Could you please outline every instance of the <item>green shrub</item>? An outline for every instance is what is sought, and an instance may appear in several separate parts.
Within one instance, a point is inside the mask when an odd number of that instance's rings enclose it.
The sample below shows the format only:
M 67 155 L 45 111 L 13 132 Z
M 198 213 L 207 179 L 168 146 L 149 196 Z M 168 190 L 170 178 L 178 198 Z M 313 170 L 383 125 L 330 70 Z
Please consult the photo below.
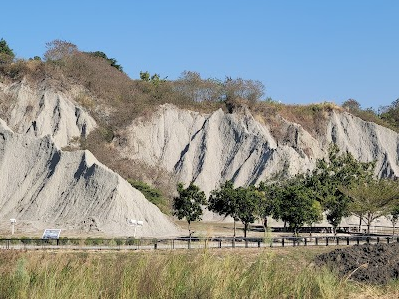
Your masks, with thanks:
M 152 187 L 145 183 L 140 181 L 136 181 L 131 179 L 128 179 L 128 181 L 131 185 L 142 193 L 146 198 L 149 201 L 158 207 L 164 214 L 171 215 L 171 206 L 169 200 L 165 197 L 163 195 L 161 191 L 153 187 Z

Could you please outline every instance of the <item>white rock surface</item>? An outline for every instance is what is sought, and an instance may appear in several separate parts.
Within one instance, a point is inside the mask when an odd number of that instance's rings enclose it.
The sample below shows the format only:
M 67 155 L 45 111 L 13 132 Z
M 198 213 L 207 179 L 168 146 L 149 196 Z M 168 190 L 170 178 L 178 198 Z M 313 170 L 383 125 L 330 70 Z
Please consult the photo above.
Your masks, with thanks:
M 144 196 L 118 175 L 97 161 L 89 151 L 79 151 L 69 152 L 61 151 L 54 143 L 50 135 L 40 138 L 14 133 L 8 128 L 4 122 L 0 120 L 0 186 L 0 219 L 16 218 L 19 223 L 24 223 L 26 230 L 30 230 L 29 226 L 33 226 L 37 229 L 56 228 L 94 232 L 98 231 L 113 236 L 133 236 L 133 228 L 128 225 L 128 219 L 144 220 L 144 226 L 138 230 L 138 236 L 169 236 L 179 234 L 176 226 L 155 206 L 146 200 Z
M 348 151 L 361 161 L 370 161 L 377 160 L 376 174 L 383 177 L 399 175 L 399 159 L 398 154 L 399 136 L 396 132 L 373 123 L 366 122 L 347 113 L 330 112 L 325 133 L 315 138 L 297 124 L 283 120 L 283 130 L 286 134 L 285 140 L 279 144 L 272 136 L 268 127 L 256 121 L 248 111 L 230 114 L 218 110 L 211 114 L 205 114 L 179 109 L 172 105 L 166 103 L 157 110 L 150 120 L 136 119 L 121 135 L 125 138 L 125 142 L 116 145 L 123 157 L 140 160 L 155 166 L 159 165 L 177 176 L 180 181 L 187 183 L 194 180 L 207 194 L 225 180 L 232 179 L 237 186 L 258 182 L 275 173 L 284 169 L 291 175 L 314 168 L 316 159 L 326 156 L 328 144 L 333 141 L 344 151 Z
M 220 183 L 228 179 L 232 179 L 236 185 L 247 185 L 258 181 L 282 169 L 286 164 L 288 173 L 293 174 L 313 167 L 315 160 L 323 155 L 323 151 L 317 146 L 318 142 L 299 126 L 294 124 L 287 124 L 287 130 L 291 130 L 294 136 L 294 146 L 283 145 L 278 146 L 267 127 L 256 121 L 248 111 L 238 114 L 226 114 L 222 110 L 218 110 L 211 114 L 205 114 L 179 109 L 172 105 L 166 103 L 154 114 L 150 121 L 137 120 L 121 134 L 127 140 L 122 145 L 116 145 L 123 156 L 127 158 L 140 160 L 154 166 L 159 165 L 176 175 L 181 182 L 188 183 L 192 180 L 197 184 L 207 193 L 219 186 Z M 307 146 L 313 149 L 313 156 L 309 157 L 304 150 Z
M 371 161 L 376 160 L 376 174 L 380 177 L 388 177 L 399 176 L 399 135 L 395 132 L 387 128 L 383 127 L 371 122 L 366 122 L 348 113 L 340 113 L 332 112 L 326 134 L 327 140 L 335 143 L 339 146 L 341 150 L 351 152 L 356 159 L 363 161 Z
M 11 115 L 8 124 L 15 132 L 27 134 L 32 136 L 41 137 L 48 135 L 52 136 L 55 143 L 58 147 L 63 147 L 69 145 L 77 138 L 87 136 L 96 126 L 95 120 L 80 106 L 72 100 L 72 94 L 67 92 L 62 92 L 58 89 L 53 88 L 50 83 L 44 82 L 39 87 L 33 87 L 24 81 L 8 85 L 0 85 L 0 90 L 6 94 L 13 96 L 15 101 L 11 108 Z

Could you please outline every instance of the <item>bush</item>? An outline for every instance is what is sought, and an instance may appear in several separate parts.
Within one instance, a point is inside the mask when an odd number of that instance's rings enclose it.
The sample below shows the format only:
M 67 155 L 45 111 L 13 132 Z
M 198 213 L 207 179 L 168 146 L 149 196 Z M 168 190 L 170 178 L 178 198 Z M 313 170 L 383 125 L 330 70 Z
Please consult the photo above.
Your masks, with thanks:
M 131 185 L 142 193 L 146 198 L 149 201 L 155 205 L 164 213 L 168 215 L 171 215 L 171 206 L 170 202 L 167 198 L 163 196 L 162 192 L 160 190 L 150 186 L 144 182 L 132 180 L 133 179 L 128 179 L 128 181 Z

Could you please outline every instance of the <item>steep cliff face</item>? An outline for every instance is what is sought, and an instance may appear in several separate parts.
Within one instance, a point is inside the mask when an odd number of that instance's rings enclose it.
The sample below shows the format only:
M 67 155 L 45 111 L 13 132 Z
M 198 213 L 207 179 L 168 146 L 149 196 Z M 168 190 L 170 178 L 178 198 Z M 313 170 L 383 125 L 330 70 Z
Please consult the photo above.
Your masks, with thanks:
M 301 172 L 314 168 L 317 159 L 325 156 L 329 142 L 336 142 L 342 150 L 351 152 L 358 159 L 362 161 L 377 160 L 376 173 L 381 176 L 399 175 L 398 160 L 398 134 L 373 123 L 369 123 L 344 112 L 331 112 L 327 119 L 326 133 L 313 137 L 299 125 L 282 120 L 285 133 L 285 141 L 279 143 L 271 134 L 267 124 L 262 124 L 255 120 L 249 111 L 245 110 L 235 113 L 229 114 L 219 110 L 211 114 L 203 114 L 179 109 L 169 104 L 160 107 L 150 120 L 136 119 L 122 134 L 124 141 L 115 143 L 121 154 L 126 158 L 142 160 L 151 165 L 158 165 L 175 174 L 179 180 L 186 183 L 193 181 L 208 192 L 215 188 L 223 181 L 231 179 L 238 185 L 245 185 L 258 182 L 275 173 L 283 170 L 290 174 Z
M 179 109 L 169 104 L 160 107 L 149 121 L 138 119 L 120 135 L 125 137 L 124 142 L 116 142 L 118 148 L 124 157 L 132 159 L 138 159 L 153 165 L 159 165 L 178 177 L 180 181 L 187 183 L 193 181 L 199 185 L 207 192 L 217 187 L 219 183 L 227 179 L 233 179 L 237 185 L 245 185 L 257 182 L 272 174 L 284 169 L 290 174 L 301 172 L 313 167 L 316 159 L 323 156 L 323 150 L 318 146 L 318 142 L 298 125 L 286 122 L 287 130 L 292 140 L 282 145 L 278 145 L 276 141 L 270 133 L 268 127 L 257 122 L 247 110 L 231 114 L 218 110 L 211 114 L 203 114 Z
M 177 229 L 158 208 L 146 200 L 140 192 L 133 188 L 121 177 L 97 161 L 89 151 L 83 151 L 65 152 L 57 148 L 49 135 L 39 138 L 22 134 L 13 133 L 4 122 L 0 120 L 0 186 L 0 219 L 16 218 L 28 228 L 32 225 L 36 228 L 55 227 L 73 231 L 102 232 L 108 235 L 121 236 L 127 236 L 132 235 L 132 229 L 128 224 L 128 219 L 135 219 L 144 221 L 144 225 L 140 231 L 141 236 L 165 236 L 178 234 Z
M 399 134 L 391 130 L 370 122 L 366 122 L 348 113 L 341 113 L 331 112 L 326 134 L 327 140 L 336 143 L 342 151 L 347 151 L 353 154 L 355 158 L 361 161 L 371 161 L 376 160 L 376 174 L 380 177 L 388 177 L 399 176 Z
M 51 86 L 51 83 L 45 82 L 38 86 L 33 87 L 24 81 L 8 85 L 0 85 L 0 92 L 12 98 L 12 102 L 8 108 L 9 119 L 7 119 L 8 124 L 15 132 L 22 133 L 32 136 L 41 137 L 48 135 L 52 136 L 54 141 L 57 146 L 62 147 L 69 145 L 78 138 L 87 136 L 96 126 L 96 122 L 85 110 L 72 100 L 72 92 L 63 92 Z

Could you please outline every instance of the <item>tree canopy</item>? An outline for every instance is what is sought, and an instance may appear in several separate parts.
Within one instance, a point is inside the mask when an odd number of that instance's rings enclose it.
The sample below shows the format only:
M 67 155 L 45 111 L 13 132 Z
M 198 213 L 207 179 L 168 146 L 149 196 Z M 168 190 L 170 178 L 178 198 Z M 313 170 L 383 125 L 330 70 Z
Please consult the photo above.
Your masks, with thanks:
M 0 40 L 0 64 L 12 62 L 15 57 L 15 55 L 13 51 L 9 46 L 6 41 L 2 38 Z
M 357 160 L 349 153 L 341 153 L 337 145 L 331 144 L 328 151 L 328 159 L 317 159 L 316 167 L 308 177 L 306 183 L 308 187 L 314 190 L 314 196 L 321 204 L 326 212 L 327 220 L 333 227 L 335 232 L 343 217 L 349 216 L 349 211 L 348 207 L 350 200 L 348 196 L 341 191 L 340 187 L 346 187 L 360 181 L 367 181 L 372 179 L 375 163 L 373 162 L 361 162 Z
M 203 213 L 202 206 L 206 204 L 206 197 L 203 191 L 200 191 L 199 187 L 191 183 L 186 189 L 182 183 L 177 184 L 177 189 L 179 196 L 173 198 L 173 214 L 178 217 L 179 220 L 185 218 L 188 224 L 189 235 L 191 238 L 191 222 L 200 220 Z
M 298 229 L 306 223 L 311 224 L 322 220 L 322 208 L 319 202 L 315 198 L 314 191 L 305 185 L 305 177 L 301 176 L 296 176 L 282 183 L 276 183 L 275 185 L 276 205 L 273 212 L 273 216 L 276 220 L 280 219 L 285 222 L 289 223 L 289 226 L 294 230 L 294 234 L 298 235 Z
M 350 197 L 351 201 L 349 204 L 349 211 L 353 214 L 365 220 L 367 227 L 367 233 L 370 233 L 370 226 L 373 221 L 379 217 L 389 215 L 392 211 L 394 207 L 398 205 L 399 201 L 399 186 L 398 182 L 388 179 L 382 179 L 378 180 L 364 181 L 360 183 L 353 184 L 347 187 L 341 187 L 340 190 Z
M 119 64 L 118 64 L 116 59 L 114 58 L 109 58 L 104 52 L 100 51 L 96 51 L 94 52 L 85 52 L 85 53 L 90 55 L 94 57 L 96 57 L 104 59 L 113 67 L 117 69 L 122 72 L 123 72 L 123 67 Z

